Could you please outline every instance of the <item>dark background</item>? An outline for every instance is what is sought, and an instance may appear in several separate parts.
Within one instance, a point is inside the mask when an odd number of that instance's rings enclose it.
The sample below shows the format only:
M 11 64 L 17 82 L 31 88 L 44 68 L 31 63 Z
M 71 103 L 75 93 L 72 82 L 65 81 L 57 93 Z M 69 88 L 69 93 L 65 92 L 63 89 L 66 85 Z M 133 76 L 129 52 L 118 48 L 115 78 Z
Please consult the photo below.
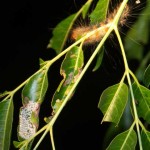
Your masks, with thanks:
M 39 57 L 47 61 L 55 56 L 55 52 L 51 49 L 47 49 L 47 47 L 49 40 L 52 35 L 52 29 L 63 19 L 74 12 L 76 12 L 85 1 L 63 0 L 49 0 L 48 2 L 44 1 L 35 1 L 28 0 L 24 1 L 7 1 L 2 5 L 1 30 L 0 34 L 1 38 L 0 70 L 0 91 L 8 90 L 12 90 L 20 84 L 31 75 L 39 69 Z M 73 98 L 68 103 L 59 117 L 54 126 L 54 136 L 56 148 L 58 150 L 71 150 L 78 149 L 95 150 L 102 149 L 103 141 L 108 124 L 104 122 L 101 126 L 102 114 L 99 109 L 98 111 L 97 105 L 101 94 L 104 89 L 109 86 L 119 82 L 124 69 L 117 44 L 114 44 L 114 38 L 106 42 L 106 51 L 101 68 L 97 72 L 92 72 L 95 62 L 90 67 L 80 83 Z M 59 76 L 59 69 L 62 59 L 59 59 L 52 67 L 49 72 L 49 88 L 44 102 L 41 107 L 40 116 L 40 128 L 45 124 L 43 120 L 44 116 L 49 116 L 51 112 L 51 108 L 50 104 L 52 96 L 62 78 Z M 14 116 L 12 140 L 17 140 L 17 128 L 19 108 L 21 105 L 21 91 L 16 93 L 14 100 Z M 43 149 L 50 150 L 51 148 L 49 134 L 44 140 L 38 149 L 43 150 Z M 85 59 L 87 59 L 92 53 L 94 46 L 85 47 Z M 14 149 L 12 143 L 11 144 L 11 149 Z

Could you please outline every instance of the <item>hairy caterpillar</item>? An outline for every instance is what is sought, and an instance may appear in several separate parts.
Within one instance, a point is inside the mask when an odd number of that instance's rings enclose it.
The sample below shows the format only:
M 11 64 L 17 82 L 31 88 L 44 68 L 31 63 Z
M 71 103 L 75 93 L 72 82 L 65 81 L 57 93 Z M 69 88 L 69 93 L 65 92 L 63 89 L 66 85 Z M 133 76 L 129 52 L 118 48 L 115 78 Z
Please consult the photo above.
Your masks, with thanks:
M 28 139 L 29 138 L 36 133 L 38 126 L 38 124 L 33 121 L 33 116 L 35 119 L 35 116 L 38 116 L 39 111 L 40 107 L 40 104 L 36 102 L 30 101 L 25 105 L 26 106 L 21 107 L 20 113 L 19 124 L 18 129 L 18 133 L 20 137 L 20 138 L 24 139 Z
M 108 14 L 106 19 L 102 22 L 92 25 L 86 26 L 79 26 L 73 29 L 71 33 L 71 38 L 73 41 L 78 39 L 84 36 L 88 33 L 95 30 L 94 34 L 93 34 L 89 37 L 86 39 L 85 38 L 84 44 L 91 44 L 97 42 L 99 42 L 106 33 L 109 28 L 111 25 L 116 14 L 117 14 L 118 10 L 119 9 L 121 4 L 120 4 L 112 11 L 113 12 Z M 123 11 L 121 17 L 120 15 L 119 23 L 118 21 L 119 26 L 124 26 L 126 22 L 128 17 L 130 14 L 130 6 L 127 4 Z M 134 3 L 138 4 L 141 2 L 138 0 Z M 99 28 L 101 29 L 96 31 L 96 29 L 97 29 Z
M 29 80 L 25 86 L 22 91 L 22 102 L 23 106 L 20 109 L 19 117 L 18 132 L 18 137 L 19 141 L 25 140 L 28 139 L 36 133 L 39 125 L 39 114 L 40 108 L 45 96 L 46 91 L 48 86 L 47 75 L 45 70 L 43 69 L 42 71 L 35 75 Z

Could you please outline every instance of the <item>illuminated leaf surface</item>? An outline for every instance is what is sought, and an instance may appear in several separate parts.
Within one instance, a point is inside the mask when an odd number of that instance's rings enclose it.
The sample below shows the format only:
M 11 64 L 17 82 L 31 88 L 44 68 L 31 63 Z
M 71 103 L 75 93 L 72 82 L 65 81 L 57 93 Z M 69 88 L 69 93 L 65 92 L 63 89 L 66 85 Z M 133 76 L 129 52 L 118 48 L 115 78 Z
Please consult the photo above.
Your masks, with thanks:
M 150 90 L 145 87 L 141 85 L 137 86 L 138 85 L 134 83 L 133 86 L 133 90 L 135 98 L 135 99 L 137 102 L 137 109 L 139 117 L 141 117 L 150 123 Z
M 137 142 L 137 137 L 135 131 L 132 129 L 130 129 L 116 136 L 112 141 L 106 150 L 134 150 Z
M 28 100 L 35 102 L 42 103 L 42 102 L 44 99 L 44 98 L 48 85 L 47 73 L 46 70 L 43 69 L 42 71 L 32 77 L 29 81 L 25 86 L 22 91 L 22 95 L 23 103 L 24 104 L 28 103 L 27 99 Z
M 82 15 L 84 19 L 86 16 L 92 1 L 93 0 L 88 0 L 88 2 L 83 6 L 82 11 Z
M 86 14 L 92 1 L 90 0 L 78 11 L 78 12 L 71 15 L 62 21 L 57 25 L 53 31 L 53 36 L 50 40 L 50 43 L 48 44 L 48 48 L 53 48 L 56 52 L 57 54 L 61 52 L 62 51 L 68 36 L 70 31 L 72 27 L 74 22 L 81 13 L 82 13 L 82 14 L 84 18 Z
M 97 3 L 96 7 L 95 8 L 91 14 L 90 13 L 90 17 L 89 15 L 92 24 L 101 22 L 102 21 L 106 19 L 107 12 L 108 10 L 109 0 L 99 0 Z
M 13 116 L 13 103 L 12 99 L 7 99 L 9 100 L 1 101 L 0 104 L 0 150 L 9 150 L 11 135 L 12 126 Z
M 128 98 L 128 88 L 126 84 L 122 83 L 118 84 L 108 87 L 106 90 L 105 89 L 101 96 L 100 99 L 98 106 L 99 109 L 103 112 L 104 116 L 102 122 L 104 121 L 113 122 L 117 124 L 118 124 L 125 108 Z
M 75 47 L 67 53 L 63 61 L 60 69 L 60 73 L 63 77 L 63 79 L 60 84 L 55 93 L 52 100 L 52 104 L 53 112 L 56 112 L 58 110 L 66 96 L 67 96 L 72 87 L 76 81 L 76 80 L 78 77 L 80 75 L 83 64 L 84 59 L 83 56 L 83 51 L 79 47 Z
M 48 48 L 53 48 L 56 52 L 57 54 L 61 52 L 64 46 L 67 39 L 67 37 L 72 26 L 75 18 L 76 18 L 76 14 L 72 14 L 72 15 L 68 17 L 62 21 L 54 28 L 53 33 L 53 37 L 52 37 L 48 46 Z

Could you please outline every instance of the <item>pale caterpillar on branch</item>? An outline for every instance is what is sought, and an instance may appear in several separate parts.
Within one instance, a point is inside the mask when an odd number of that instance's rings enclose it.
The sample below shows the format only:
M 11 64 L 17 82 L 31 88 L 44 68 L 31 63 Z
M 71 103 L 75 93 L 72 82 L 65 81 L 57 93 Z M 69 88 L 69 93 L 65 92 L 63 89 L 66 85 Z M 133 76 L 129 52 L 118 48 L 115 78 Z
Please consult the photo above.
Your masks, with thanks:
M 71 33 L 71 40 L 75 41 L 84 36 L 90 32 L 95 30 L 95 31 L 94 34 L 93 34 L 86 39 L 85 38 L 84 44 L 92 44 L 96 42 L 99 42 L 103 37 L 106 33 L 111 25 L 111 22 L 112 24 L 114 18 L 117 13 L 120 6 L 119 4 L 112 12 L 113 13 L 108 14 L 106 19 L 105 20 L 105 21 L 98 23 L 94 25 L 84 26 L 79 26 L 73 29 Z M 118 24 L 120 26 L 124 26 L 130 13 L 130 6 L 127 4 L 124 9 L 120 17 Z M 100 30 L 96 30 L 96 29 L 100 28 L 101 28 Z
M 38 126 L 38 124 L 34 122 L 33 121 L 33 117 L 37 117 L 36 116 L 38 117 L 39 110 L 40 108 L 40 104 L 36 102 L 29 101 L 27 104 L 22 107 L 21 107 L 20 111 L 19 120 L 18 132 L 19 138 L 24 139 L 28 139 L 33 135 L 36 133 Z

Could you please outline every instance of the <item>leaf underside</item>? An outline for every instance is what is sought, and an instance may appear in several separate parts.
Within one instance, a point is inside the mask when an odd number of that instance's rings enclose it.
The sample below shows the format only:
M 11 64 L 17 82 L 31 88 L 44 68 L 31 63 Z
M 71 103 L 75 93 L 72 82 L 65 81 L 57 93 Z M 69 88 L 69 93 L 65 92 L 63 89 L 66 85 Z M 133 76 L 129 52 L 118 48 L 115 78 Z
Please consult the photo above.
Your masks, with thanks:
M 125 108 L 128 98 L 128 89 L 127 85 L 123 83 L 120 83 L 109 87 L 105 90 L 104 91 L 101 96 L 100 99 L 98 106 L 99 109 L 103 112 L 104 116 L 102 122 L 104 121 L 113 122 L 117 124 L 118 124 Z

